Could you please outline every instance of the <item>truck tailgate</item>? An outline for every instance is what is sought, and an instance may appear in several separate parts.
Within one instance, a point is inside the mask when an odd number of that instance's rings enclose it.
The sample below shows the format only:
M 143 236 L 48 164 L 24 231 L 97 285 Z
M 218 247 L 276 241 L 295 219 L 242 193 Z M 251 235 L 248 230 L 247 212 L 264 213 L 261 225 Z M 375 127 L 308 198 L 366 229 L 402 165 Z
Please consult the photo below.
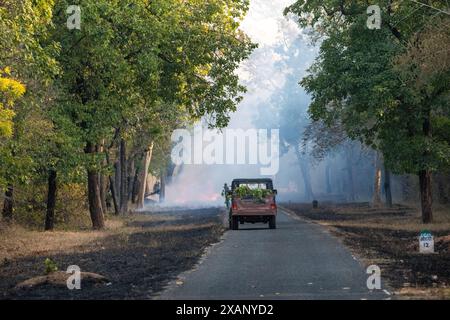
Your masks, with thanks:
M 256 200 L 252 198 L 243 199 L 239 198 L 235 199 L 236 204 L 239 211 L 243 211 L 256 212 L 260 211 L 264 212 L 265 211 L 269 211 L 274 210 L 270 207 L 274 202 L 273 196 L 269 196 L 262 200 Z

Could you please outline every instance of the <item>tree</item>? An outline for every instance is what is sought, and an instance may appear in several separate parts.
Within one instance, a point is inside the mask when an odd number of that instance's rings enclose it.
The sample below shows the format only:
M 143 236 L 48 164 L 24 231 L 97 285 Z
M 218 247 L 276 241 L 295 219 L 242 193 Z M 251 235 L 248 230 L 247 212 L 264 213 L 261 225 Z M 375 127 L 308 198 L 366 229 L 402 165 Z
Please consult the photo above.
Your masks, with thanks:
M 0 70 L 0 137 L 5 138 L 11 138 L 13 133 L 13 120 L 15 113 L 13 109 L 15 101 L 21 98 L 25 92 L 25 86 L 20 82 L 10 78 L 11 72 L 9 68 L 5 68 L 4 70 Z
M 4 139 L 7 138 L 11 138 L 13 134 L 13 120 L 15 113 L 13 110 L 14 104 L 16 100 L 21 98 L 25 92 L 25 86 L 19 82 L 13 79 L 10 79 L 11 73 L 9 68 L 5 68 L 5 70 L 0 70 L 0 138 Z M 13 214 L 13 189 L 10 183 L 5 193 L 5 197 L 2 212 L 2 216 L 7 219 L 11 219 Z M 2 173 L 1 167 L 0 169 L 0 187 L 6 186 L 7 182 L 6 176 L 7 172 Z M 0 155 L 3 161 L 11 161 L 11 156 L 4 152 L 0 152 Z M 4 143 L 0 142 L 0 151 L 2 151 Z
M 374 190 L 373 194 L 372 205 L 375 207 L 380 207 L 382 202 L 381 197 L 381 188 L 382 168 L 382 161 L 381 156 L 379 152 L 375 152 L 375 160 L 374 158 L 375 166 Z
M 48 97 L 44 96 L 52 75 L 57 72 L 57 67 L 54 57 L 58 47 L 52 42 L 46 41 L 51 20 L 53 1 L 5 0 L 0 3 L 0 53 L 1 83 L 0 130 L 6 138 L 0 141 L 0 188 L 6 187 L 3 215 L 11 218 L 14 210 L 14 189 L 15 185 L 24 183 L 30 179 L 34 171 L 36 145 L 31 146 L 28 139 L 33 134 L 43 133 L 35 124 L 35 116 L 39 114 Z M 25 86 L 28 90 L 25 95 Z
M 396 57 L 394 69 L 399 72 L 404 92 L 404 100 L 412 113 L 405 119 L 406 123 L 402 125 L 398 120 L 393 123 L 402 130 L 395 134 L 397 139 L 393 139 L 394 132 L 391 130 L 383 135 L 385 143 L 382 147 L 386 152 L 388 162 L 399 171 L 418 173 L 421 194 L 422 218 L 424 223 L 432 222 L 432 173 L 441 170 L 447 170 L 450 166 L 450 147 L 449 140 L 439 134 L 439 129 L 433 136 L 433 129 L 435 122 L 438 129 L 441 123 L 450 122 L 450 88 L 448 84 L 450 77 L 450 18 L 442 18 L 425 26 L 423 30 L 414 34 L 408 44 L 406 51 Z M 396 147 L 400 149 L 399 155 L 394 156 Z
M 86 0 L 81 2 L 83 17 L 81 30 L 68 30 L 65 26 L 65 9 L 69 3 L 59 0 L 52 39 L 61 44 L 61 53 L 58 58 L 62 71 L 57 84 L 64 93 L 58 100 L 59 117 L 73 124 L 78 131 L 77 135 L 84 141 L 84 165 L 87 171 L 89 207 L 94 229 L 101 229 L 104 224 L 101 188 L 98 181 L 101 174 L 105 152 L 99 152 L 101 141 L 114 141 L 114 132 L 120 132 L 120 206 L 122 213 L 128 212 L 128 202 L 141 168 L 136 162 L 152 141 L 151 132 L 161 124 L 165 125 L 164 112 L 160 112 L 159 107 L 166 107 L 181 120 L 186 121 L 208 115 L 212 126 L 226 126 L 229 112 L 235 110 L 245 88 L 240 85 L 234 72 L 242 60 L 248 57 L 254 46 L 238 28 L 239 22 L 248 8 L 247 1 L 171 1 L 162 0 L 149 2 L 142 0 L 130 4 L 126 1 Z M 144 132 L 144 138 L 139 147 L 135 142 L 136 134 Z M 150 123 L 152 119 L 156 121 L 155 126 Z M 155 118 L 146 115 L 156 114 Z M 149 38 L 153 41 L 142 41 Z
M 433 25 L 428 17 L 444 8 L 443 2 L 431 1 L 428 6 L 418 5 L 397 1 L 382 1 L 383 22 L 380 30 L 371 30 L 367 28 L 367 4 L 362 1 L 333 1 L 298 1 L 286 10 L 297 14 L 300 25 L 318 28 L 319 36 L 323 36 L 319 57 L 309 71 L 309 75 L 300 82 L 313 97 L 309 110 L 313 120 L 321 120 L 328 124 L 338 119 L 343 125 L 348 136 L 382 152 L 387 167 L 397 173 L 416 173 L 420 178 L 423 223 L 432 222 L 431 199 L 431 172 L 441 166 L 445 166 L 448 159 L 448 145 L 439 139 L 433 139 L 431 122 L 434 115 L 443 113 L 448 117 L 443 110 L 448 98 L 448 65 L 422 82 L 422 90 L 417 90 L 410 72 L 398 74 L 402 67 L 395 67 L 394 61 L 400 59 L 412 49 L 405 48 L 404 43 L 410 40 L 416 46 L 419 42 L 412 40 L 419 35 L 425 35 L 429 26 Z M 420 59 L 415 56 L 405 66 L 420 64 Z M 446 25 L 447 16 L 436 23 Z M 420 68 L 412 68 L 413 73 L 424 71 Z M 447 41 L 445 33 L 441 36 Z M 436 60 L 427 60 L 436 64 Z
M 33 184 L 48 184 L 45 230 L 53 229 L 56 218 L 57 191 L 60 185 L 76 182 L 87 188 L 87 197 L 93 228 L 100 229 L 104 227 L 104 216 L 107 212 L 107 188 L 109 184 L 116 212 L 128 212 L 129 202 L 143 204 L 145 180 L 151 165 L 153 147 L 158 155 L 163 150 L 168 156 L 171 145 L 170 134 L 176 128 L 183 127 L 202 117 L 206 117 L 211 127 L 224 127 L 228 123 L 229 113 L 235 111 L 245 89 L 234 72 L 249 55 L 255 47 L 238 26 L 248 9 L 248 0 L 185 1 L 181 0 L 139 0 L 131 2 L 123 0 L 81 0 L 76 3 L 81 6 L 81 30 L 67 28 L 69 1 L 0 0 L 0 138 L 0 189 L 5 192 L 4 215 L 9 217 L 13 214 L 15 188 Z M 154 164 L 159 169 L 168 161 Z

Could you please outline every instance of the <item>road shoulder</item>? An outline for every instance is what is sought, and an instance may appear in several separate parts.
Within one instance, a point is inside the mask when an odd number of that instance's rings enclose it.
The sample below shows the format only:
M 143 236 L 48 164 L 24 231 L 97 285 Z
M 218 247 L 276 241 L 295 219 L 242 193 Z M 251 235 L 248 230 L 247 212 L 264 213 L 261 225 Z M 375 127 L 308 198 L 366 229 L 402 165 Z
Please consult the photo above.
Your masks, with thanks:
M 307 221 L 321 225 L 337 238 L 359 259 L 364 266 L 378 265 L 382 272 L 382 278 L 385 287 L 396 299 L 450 299 L 450 291 L 448 287 L 450 276 L 450 266 L 449 245 L 450 223 L 440 222 L 429 226 L 436 238 L 436 254 L 426 255 L 418 253 L 418 234 L 423 227 L 420 223 L 413 209 L 402 206 L 396 206 L 392 209 L 380 208 L 372 208 L 364 204 L 342 205 L 323 205 L 317 209 L 312 209 L 310 204 L 290 204 L 283 205 L 291 214 Z

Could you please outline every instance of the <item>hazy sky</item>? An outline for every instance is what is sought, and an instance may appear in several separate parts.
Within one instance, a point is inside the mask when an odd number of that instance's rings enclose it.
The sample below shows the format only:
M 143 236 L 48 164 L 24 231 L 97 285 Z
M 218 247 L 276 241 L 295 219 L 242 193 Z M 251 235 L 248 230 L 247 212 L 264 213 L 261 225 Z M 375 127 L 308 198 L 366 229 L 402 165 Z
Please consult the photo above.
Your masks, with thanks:
M 291 4 L 295 0 L 278 0 L 274 1 L 266 0 L 250 0 L 250 9 L 245 19 L 242 23 L 241 28 L 252 40 L 259 45 L 248 60 L 244 62 L 238 72 L 242 82 L 247 87 L 248 91 L 243 102 L 239 107 L 237 112 L 233 116 L 229 127 L 239 127 L 244 128 L 253 127 L 251 121 L 254 117 L 257 109 L 267 103 L 273 93 L 283 87 L 286 75 L 294 71 L 289 68 L 282 68 L 276 64 L 287 57 L 274 51 L 282 46 L 286 52 L 295 41 L 302 41 L 304 46 L 308 52 L 299 53 L 299 59 L 304 59 L 304 66 L 303 70 L 295 70 L 300 80 L 306 68 L 311 64 L 314 48 L 307 48 L 308 41 L 301 30 L 293 19 L 287 19 L 283 14 L 284 9 Z
M 266 0 L 251 0 L 250 5 L 250 10 L 242 24 L 241 27 L 253 40 L 261 45 L 273 45 L 278 43 L 278 42 L 288 30 L 280 30 L 279 25 L 280 19 L 284 20 L 282 13 L 285 8 L 293 2 L 292 0 L 278 0 L 274 1 Z M 289 30 L 294 34 L 298 32 L 297 28 Z

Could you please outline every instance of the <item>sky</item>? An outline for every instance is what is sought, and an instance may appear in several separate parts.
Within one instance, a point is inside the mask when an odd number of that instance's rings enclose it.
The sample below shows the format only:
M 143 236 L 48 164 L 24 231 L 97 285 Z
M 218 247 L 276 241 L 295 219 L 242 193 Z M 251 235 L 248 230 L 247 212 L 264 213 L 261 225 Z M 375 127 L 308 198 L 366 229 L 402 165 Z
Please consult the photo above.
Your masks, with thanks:
M 269 46 L 274 45 L 284 38 L 288 38 L 292 39 L 298 36 L 301 32 L 301 31 L 294 22 L 287 28 L 285 17 L 282 15 L 285 8 L 294 2 L 293 0 L 278 0 L 274 1 L 266 0 L 251 0 L 250 5 L 250 9 L 240 28 L 245 31 L 247 35 L 249 35 L 253 41 L 258 43 L 262 46 Z M 280 29 L 280 22 L 284 24 L 284 28 Z
M 302 41 L 305 49 L 309 41 L 292 17 L 288 19 L 283 14 L 284 9 L 295 1 L 291 0 L 278 0 L 274 1 L 266 0 L 250 0 L 250 10 L 241 25 L 241 29 L 250 37 L 252 41 L 258 44 L 258 48 L 253 53 L 250 58 L 243 63 L 238 71 L 242 83 L 247 87 L 248 91 L 245 95 L 243 103 L 239 106 L 238 110 L 231 118 L 230 127 L 250 128 L 255 126 L 251 123 L 259 107 L 267 103 L 273 93 L 283 87 L 286 75 L 294 70 L 287 68 L 281 68 L 276 65 L 286 57 L 274 51 L 281 46 L 287 51 L 292 43 L 298 41 Z M 298 58 L 304 60 L 304 67 L 302 71 L 296 70 L 299 80 L 304 74 L 307 68 L 311 63 L 313 58 L 315 49 L 311 47 L 305 50 L 311 51 Z

